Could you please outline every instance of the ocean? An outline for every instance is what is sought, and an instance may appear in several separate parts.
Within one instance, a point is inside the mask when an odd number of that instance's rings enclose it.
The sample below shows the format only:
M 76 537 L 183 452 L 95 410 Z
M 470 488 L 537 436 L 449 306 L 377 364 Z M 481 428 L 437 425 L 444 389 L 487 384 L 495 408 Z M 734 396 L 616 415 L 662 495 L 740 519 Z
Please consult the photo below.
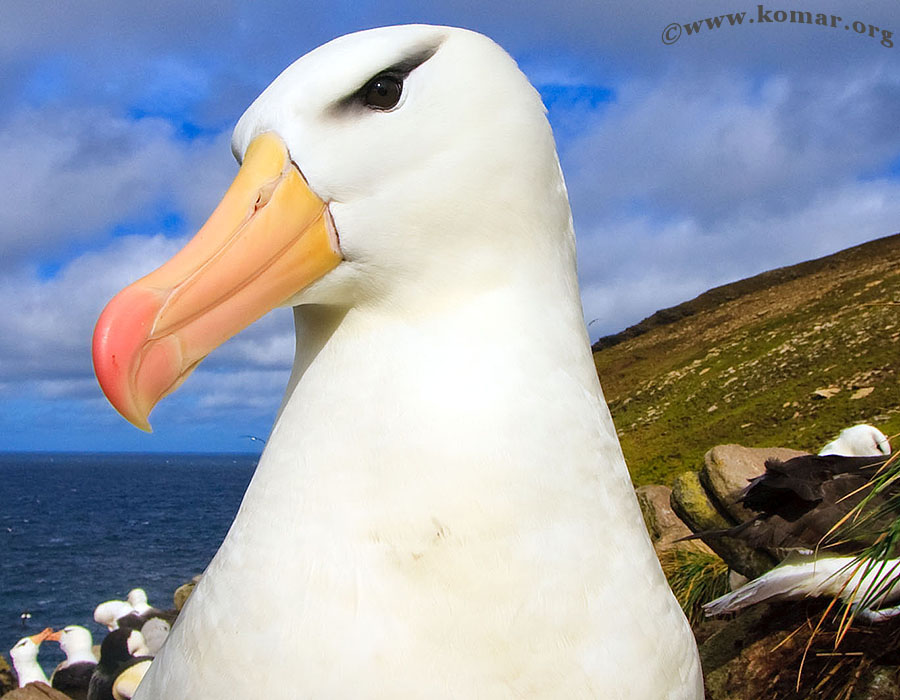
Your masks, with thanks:
M 48 627 L 59 629 L 71 623 L 88 627 L 98 645 L 107 631 L 93 622 L 93 610 L 100 602 L 124 598 L 133 587 L 145 588 L 150 604 L 160 608 L 173 608 L 172 594 L 176 588 L 204 570 L 226 534 L 256 466 L 258 455 L 0 453 L 0 652 L 9 660 L 8 651 L 20 638 Z M 54 641 L 42 644 L 39 661 L 48 674 L 64 656 Z M 21 616 L 26 610 L 32 617 L 23 623 Z

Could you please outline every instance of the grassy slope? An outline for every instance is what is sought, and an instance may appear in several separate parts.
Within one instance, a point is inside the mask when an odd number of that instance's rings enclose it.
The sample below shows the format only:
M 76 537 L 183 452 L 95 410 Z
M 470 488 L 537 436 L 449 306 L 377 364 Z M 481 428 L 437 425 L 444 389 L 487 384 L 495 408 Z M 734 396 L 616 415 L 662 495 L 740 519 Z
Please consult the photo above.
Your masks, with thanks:
M 900 432 L 900 237 L 899 233 L 821 259 L 773 271 L 707 292 L 694 300 L 654 315 L 629 331 L 597 342 L 594 358 L 635 484 L 668 483 L 679 471 L 699 468 L 704 452 L 716 444 L 734 442 L 750 446 L 782 446 L 816 450 L 843 428 L 858 422 L 871 422 L 890 435 Z M 840 389 L 829 398 L 818 398 L 815 391 L 825 388 Z

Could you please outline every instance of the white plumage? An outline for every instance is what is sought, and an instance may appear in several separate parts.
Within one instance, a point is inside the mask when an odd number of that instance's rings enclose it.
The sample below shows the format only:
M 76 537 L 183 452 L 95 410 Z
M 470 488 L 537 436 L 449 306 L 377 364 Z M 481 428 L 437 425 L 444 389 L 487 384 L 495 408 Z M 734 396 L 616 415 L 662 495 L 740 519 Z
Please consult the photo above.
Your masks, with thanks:
M 233 149 L 240 160 L 253 140 L 268 131 L 281 138 L 312 191 L 327 204 L 344 261 L 286 302 L 295 307 L 298 354 L 278 419 L 234 523 L 136 694 L 139 700 L 166 698 L 474 698 L 698 700 L 704 693 L 695 642 L 653 553 L 594 368 L 579 301 L 570 210 L 551 132 L 538 95 L 511 59 L 491 41 L 467 30 L 405 25 L 341 37 L 295 62 L 256 100 L 235 128 Z M 369 110 L 360 97 L 375 75 L 401 73 L 403 93 L 395 107 Z
M 703 610 L 709 616 L 738 611 L 756 603 L 789 600 L 801 600 L 808 597 L 838 597 L 855 605 L 857 616 L 870 621 L 878 621 L 900 614 L 900 610 L 889 608 L 882 610 L 873 609 L 900 600 L 900 560 L 894 559 L 868 566 L 851 556 L 796 554 L 789 557 L 777 567 L 737 589 L 705 605 Z M 869 607 L 862 609 L 858 604 L 868 598 Z
M 881 431 L 873 426 L 865 424 L 860 424 L 842 430 L 838 437 L 826 445 L 819 451 L 818 455 L 870 456 L 891 455 L 891 447 L 887 436 Z
M 99 604 L 95 609 L 93 616 L 95 622 L 106 627 L 110 632 L 119 628 L 118 620 L 127 616 L 135 612 L 134 607 L 126 601 L 118 600 L 110 600 Z
M 66 660 L 59 665 L 56 670 L 70 666 L 77 663 L 86 662 L 95 664 L 97 660 L 93 650 L 93 639 L 89 630 L 79 625 L 69 625 L 54 636 L 59 643 L 61 650 L 66 654 Z
M 41 643 L 53 632 L 49 628 L 40 633 L 22 638 L 10 649 L 10 657 L 17 675 L 20 688 L 32 682 L 41 682 L 49 685 L 49 682 L 37 659 Z

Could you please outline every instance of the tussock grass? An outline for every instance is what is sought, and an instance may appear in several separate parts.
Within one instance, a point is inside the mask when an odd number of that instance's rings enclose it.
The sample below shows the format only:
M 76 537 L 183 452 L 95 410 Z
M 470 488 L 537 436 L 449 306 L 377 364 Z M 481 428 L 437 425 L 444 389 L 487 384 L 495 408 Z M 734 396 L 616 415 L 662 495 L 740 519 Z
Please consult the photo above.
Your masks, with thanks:
M 692 625 L 703 619 L 702 605 L 728 592 L 729 588 L 729 570 L 727 564 L 718 556 L 694 549 L 676 547 L 664 551 L 660 556 L 662 567 L 675 596 Z

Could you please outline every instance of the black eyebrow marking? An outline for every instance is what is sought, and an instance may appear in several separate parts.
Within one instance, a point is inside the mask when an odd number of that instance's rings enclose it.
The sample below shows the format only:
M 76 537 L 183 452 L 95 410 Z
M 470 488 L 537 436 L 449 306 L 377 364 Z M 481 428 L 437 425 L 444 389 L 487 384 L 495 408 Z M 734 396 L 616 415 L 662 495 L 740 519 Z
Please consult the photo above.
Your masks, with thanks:
M 334 101 L 327 109 L 331 114 L 340 114 L 352 107 L 356 103 L 361 103 L 366 87 L 376 78 L 384 75 L 393 77 L 401 81 L 405 80 L 410 73 L 430 59 L 437 51 L 441 44 L 437 43 L 421 49 L 411 54 L 397 62 L 385 68 L 374 73 L 348 94 Z

